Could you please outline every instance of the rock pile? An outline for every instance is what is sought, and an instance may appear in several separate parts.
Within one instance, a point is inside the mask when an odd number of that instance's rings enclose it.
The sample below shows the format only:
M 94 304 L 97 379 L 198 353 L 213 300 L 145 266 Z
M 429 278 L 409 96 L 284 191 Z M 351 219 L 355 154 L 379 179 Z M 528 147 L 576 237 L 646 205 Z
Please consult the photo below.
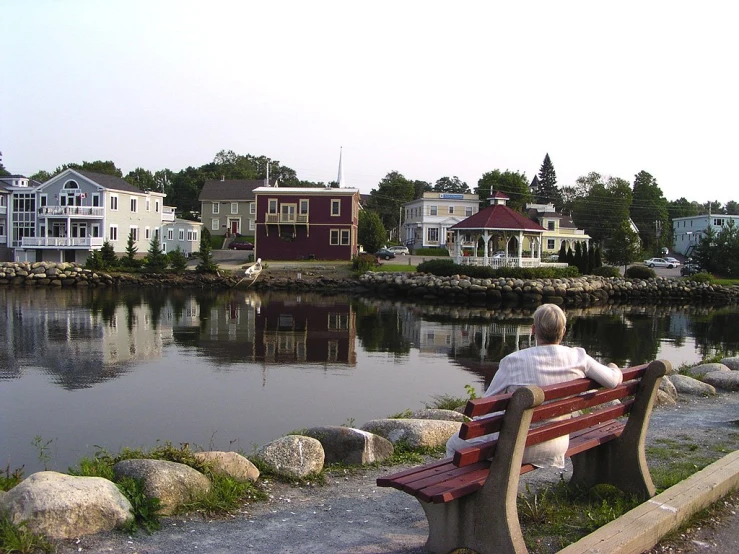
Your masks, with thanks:
M 462 275 L 444 277 L 427 274 L 405 273 L 384 273 L 368 272 L 360 277 L 360 284 L 382 295 L 399 296 L 448 303 L 469 304 L 537 305 L 543 303 L 553 303 L 559 305 L 588 305 L 610 302 L 687 302 L 732 303 L 739 301 L 739 288 L 660 277 L 648 280 L 587 276 L 554 279 L 472 278 Z

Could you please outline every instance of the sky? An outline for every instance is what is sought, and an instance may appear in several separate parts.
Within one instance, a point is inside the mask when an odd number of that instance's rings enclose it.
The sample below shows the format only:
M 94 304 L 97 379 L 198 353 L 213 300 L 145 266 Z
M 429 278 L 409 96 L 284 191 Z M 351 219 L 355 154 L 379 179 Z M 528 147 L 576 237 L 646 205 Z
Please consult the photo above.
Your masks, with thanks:
M 0 0 L 0 72 L 0 149 L 6 170 L 26 175 L 74 162 L 112 159 L 124 174 L 136 168 L 177 170 L 209 163 L 220 150 L 270 157 L 295 170 L 300 180 L 335 181 L 342 147 L 345 184 L 367 193 L 390 171 L 433 183 L 442 176 L 457 176 L 474 189 L 483 173 L 497 169 L 523 172 L 531 180 L 549 152 L 561 187 L 592 171 L 630 181 L 642 169 L 653 174 L 667 199 L 737 201 L 736 157 L 739 116 L 736 24 L 739 6 L 730 1 L 520 1 L 328 1 Z

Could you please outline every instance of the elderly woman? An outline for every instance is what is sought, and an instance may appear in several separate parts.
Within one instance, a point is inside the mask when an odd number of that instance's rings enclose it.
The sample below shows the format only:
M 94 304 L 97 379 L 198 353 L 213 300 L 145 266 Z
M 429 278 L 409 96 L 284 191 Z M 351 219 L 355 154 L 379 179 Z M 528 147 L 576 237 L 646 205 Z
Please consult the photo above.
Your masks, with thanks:
M 560 308 L 553 304 L 543 304 L 535 311 L 532 333 L 535 337 L 537 346 L 518 351 L 505 357 L 500 362 L 499 367 L 484 397 L 510 392 L 523 385 L 545 386 L 585 377 L 592 379 L 605 387 L 614 388 L 622 382 L 623 374 L 615 364 L 603 365 L 593 359 L 583 349 L 564 346 L 560 344 L 564 336 L 566 327 L 566 316 Z M 543 443 L 526 448 L 524 452 L 523 463 L 529 463 L 539 467 L 553 466 L 564 468 L 564 456 L 569 444 L 569 436 L 566 435 Z M 447 456 L 452 456 L 455 451 L 488 440 L 490 436 L 464 441 L 455 433 L 447 443 Z

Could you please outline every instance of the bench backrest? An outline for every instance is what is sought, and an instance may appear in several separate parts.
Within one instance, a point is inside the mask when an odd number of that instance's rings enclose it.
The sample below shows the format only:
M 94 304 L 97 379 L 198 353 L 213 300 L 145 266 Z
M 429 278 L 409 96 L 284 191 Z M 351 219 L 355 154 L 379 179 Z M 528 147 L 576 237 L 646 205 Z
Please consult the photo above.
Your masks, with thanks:
M 544 394 L 544 402 L 534 408 L 531 421 L 534 423 L 592 408 L 608 402 L 634 396 L 639 389 L 640 382 L 650 364 L 645 364 L 623 370 L 623 381 L 621 385 L 611 389 L 603 387 L 595 381 L 586 378 L 569 381 L 563 383 L 541 387 Z M 558 421 L 548 421 L 529 430 L 526 441 L 526 447 L 614 420 L 630 413 L 635 400 L 631 398 L 613 406 L 601 407 L 571 418 Z M 462 424 L 459 437 L 465 440 L 484 436 L 500 431 L 505 417 L 505 411 L 515 392 L 487 397 L 468 401 L 464 413 L 469 417 L 477 417 L 499 412 L 504 413 Z M 485 443 L 460 450 L 454 454 L 454 464 L 460 467 L 470 465 L 493 456 L 498 440 L 492 439 Z

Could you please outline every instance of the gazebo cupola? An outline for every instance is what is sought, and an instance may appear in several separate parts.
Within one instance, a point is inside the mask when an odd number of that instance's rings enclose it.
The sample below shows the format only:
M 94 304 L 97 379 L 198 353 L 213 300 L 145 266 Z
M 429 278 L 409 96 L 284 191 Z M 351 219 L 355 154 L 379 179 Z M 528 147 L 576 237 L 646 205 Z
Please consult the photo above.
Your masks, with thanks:
M 500 191 L 495 191 L 488 199 L 489 203 L 494 206 L 499 205 L 506 206 L 507 201 L 511 198 L 504 193 Z

